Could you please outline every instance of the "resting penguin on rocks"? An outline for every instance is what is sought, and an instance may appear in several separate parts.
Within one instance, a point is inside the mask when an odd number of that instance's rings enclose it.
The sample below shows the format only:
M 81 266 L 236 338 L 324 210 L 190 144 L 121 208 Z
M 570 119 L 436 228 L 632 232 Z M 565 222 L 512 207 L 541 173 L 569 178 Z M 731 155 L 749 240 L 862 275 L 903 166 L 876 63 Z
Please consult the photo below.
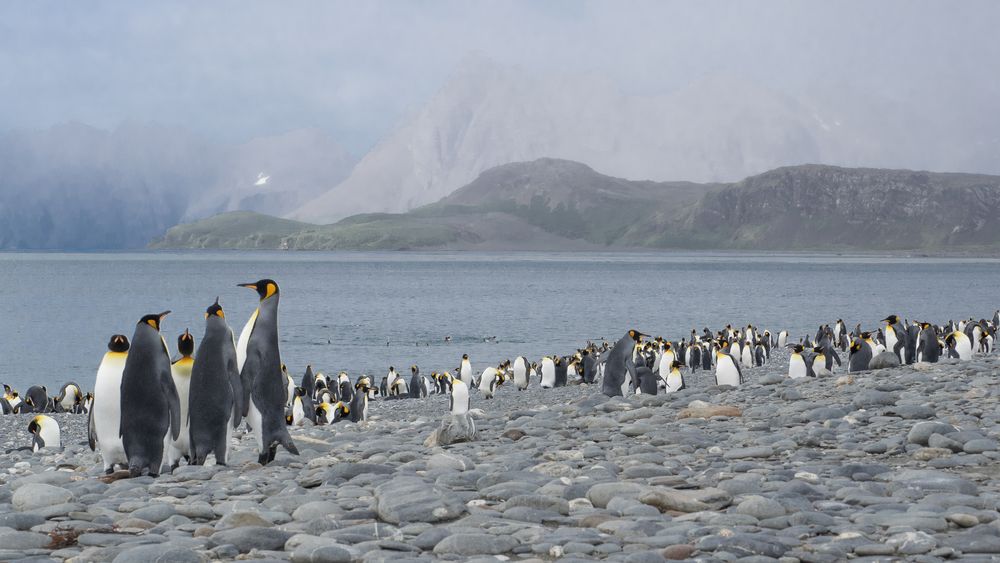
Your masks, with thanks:
M 264 279 L 254 283 L 239 284 L 257 291 L 260 303 L 241 333 L 237 350 L 238 360 L 242 358 L 241 379 L 244 386 L 244 398 L 249 394 L 248 422 L 254 433 L 259 452 L 258 461 L 263 465 L 273 461 L 279 444 L 294 455 L 298 455 L 298 451 L 288 432 L 284 416 L 287 391 L 280 356 L 278 334 L 278 317 L 279 289 L 277 283 L 269 279 Z
M 972 344 L 970 339 L 964 332 L 954 331 L 945 338 L 945 344 L 947 348 L 947 356 L 950 358 L 957 358 L 962 361 L 968 361 L 972 359 Z
M 491 366 L 485 369 L 480 378 L 479 390 L 485 399 L 492 399 L 497 389 L 503 381 L 503 377 L 497 368 Z
M 210 454 L 214 456 L 217 465 L 226 465 L 233 431 L 238 427 L 242 419 L 240 396 L 242 391 L 233 385 L 240 382 L 237 364 L 237 355 L 231 331 L 225 319 L 224 311 L 217 301 L 206 310 L 206 326 L 191 373 L 188 416 L 191 465 L 203 465 Z
M 36 452 L 43 448 L 60 449 L 62 448 L 60 432 L 59 426 L 56 420 L 46 415 L 36 415 L 29 424 L 28 430 L 32 435 L 32 450 Z
M 84 395 L 79 386 L 74 382 L 68 382 L 62 387 L 58 396 L 54 402 L 55 412 L 68 412 L 78 414 L 83 412 Z
M 121 421 L 120 432 L 131 478 L 137 477 L 146 471 L 152 478 L 159 475 L 164 455 L 165 439 L 177 440 L 181 426 L 179 397 L 171 375 L 171 363 L 166 343 L 160 333 L 160 324 L 169 311 L 158 314 L 146 315 L 137 323 L 122 375 L 121 390 Z
M 47 412 L 49 403 L 47 394 L 47 390 L 45 386 L 32 386 L 25 392 L 24 403 L 21 407 L 20 412 L 37 413 Z

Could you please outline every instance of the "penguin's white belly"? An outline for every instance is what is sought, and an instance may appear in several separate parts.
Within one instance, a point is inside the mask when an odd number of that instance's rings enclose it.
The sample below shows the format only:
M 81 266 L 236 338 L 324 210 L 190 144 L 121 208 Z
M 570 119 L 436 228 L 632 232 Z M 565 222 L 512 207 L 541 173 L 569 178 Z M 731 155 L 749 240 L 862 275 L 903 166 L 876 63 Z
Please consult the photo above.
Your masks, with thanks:
M 44 449 L 57 449 L 61 447 L 61 435 L 58 423 L 57 425 L 54 420 L 49 424 L 45 424 L 44 427 L 39 430 L 39 435 L 44 444 Z M 38 450 L 37 444 L 33 449 L 36 451 Z
M 78 388 L 74 384 L 66 387 L 64 398 L 59 403 L 61 408 L 65 411 L 71 411 L 75 406 L 76 397 L 81 394 Z
M 666 385 L 665 392 L 670 393 L 678 391 L 682 387 L 683 383 L 682 377 L 680 373 L 673 373 L 673 372 L 667 375 L 666 381 Z
M 785 331 L 781 331 L 783 332 L 779 333 L 778 340 L 778 344 L 777 344 L 779 348 L 783 348 L 786 346 L 787 342 L 787 334 Z
M 553 363 L 545 362 L 542 367 L 541 381 L 540 386 L 543 388 L 550 388 L 554 387 L 555 377 L 555 368 Z
M 459 379 L 463 381 L 467 385 L 471 384 L 473 379 L 471 365 L 468 361 L 463 361 L 459 374 Z
M 177 390 L 180 404 L 180 431 L 177 440 L 172 440 L 172 435 L 168 431 L 168 437 L 170 440 L 170 445 L 174 448 L 176 456 L 190 455 L 190 438 L 188 420 L 189 392 L 190 392 L 190 377 L 178 376 L 173 377 L 175 386 Z
M 248 343 L 254 328 L 256 320 L 259 314 L 259 309 L 256 309 L 242 330 L 236 346 L 238 369 L 241 373 L 246 359 Z
M 527 375 L 524 369 L 522 367 L 521 369 L 515 368 L 513 376 L 515 384 L 519 389 L 523 389 L 527 387 L 528 384 Z
M 887 328 L 885 335 L 886 349 L 891 351 L 895 349 L 895 346 L 898 341 L 898 339 L 895 333 L 894 329 Z
M 464 385 L 454 385 L 452 391 L 452 408 L 451 413 L 454 415 L 462 415 L 467 413 L 469 409 L 469 399 L 468 388 Z
M 753 362 L 751 350 L 749 345 L 743 346 L 742 355 L 742 365 L 746 367 L 753 367 Z
M 264 448 L 262 430 L 262 416 L 255 404 L 252 396 L 251 395 L 247 419 L 249 425 L 251 426 L 253 434 L 257 444 L 259 452 L 263 452 Z
M 967 361 L 972 359 L 972 352 L 971 341 L 967 338 L 957 339 L 955 348 L 960 360 Z
M 789 366 L 788 377 L 794 379 L 807 377 L 807 371 L 805 363 L 800 354 L 792 354 L 789 361 Z
M 94 427 L 98 445 L 104 461 L 105 469 L 115 463 L 126 464 L 127 460 L 120 432 L 121 416 L 121 402 L 120 389 L 125 360 L 123 353 L 121 360 L 104 360 L 98 372 L 95 384 L 93 411 Z
M 716 381 L 717 385 L 721 385 L 740 386 L 740 381 L 739 372 L 734 363 L 720 359 L 716 367 Z

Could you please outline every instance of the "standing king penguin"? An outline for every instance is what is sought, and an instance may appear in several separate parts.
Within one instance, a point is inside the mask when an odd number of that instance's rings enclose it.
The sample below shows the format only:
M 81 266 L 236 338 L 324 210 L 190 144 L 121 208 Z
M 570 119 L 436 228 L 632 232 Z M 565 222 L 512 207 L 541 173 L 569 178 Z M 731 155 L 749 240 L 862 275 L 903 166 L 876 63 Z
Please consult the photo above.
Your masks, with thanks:
M 606 355 L 604 375 L 602 382 L 602 393 L 608 397 L 623 396 L 626 389 L 636 384 L 636 369 L 633 359 L 633 353 L 645 335 L 636 330 L 631 329 L 617 342 Z
M 171 364 L 171 374 L 180 402 L 180 432 L 176 440 L 168 440 L 166 457 L 168 465 L 173 469 L 179 465 L 182 456 L 190 462 L 190 442 L 188 428 L 188 403 L 192 369 L 194 362 L 194 338 L 187 329 L 178 338 L 178 352 L 181 356 Z
M 715 375 L 716 381 L 716 385 L 723 385 L 738 386 L 743 383 L 743 377 L 738 363 L 731 355 L 720 349 L 716 351 L 716 370 Z
M 171 363 L 166 343 L 160 333 L 160 324 L 169 311 L 160 314 L 146 315 L 137 323 L 122 375 L 121 390 L 121 423 L 119 432 L 122 437 L 131 477 L 139 477 L 145 469 L 153 477 L 158 476 L 163 461 L 165 441 L 168 435 L 174 440 L 178 439 L 180 428 L 180 405 L 176 387 L 171 376 Z
M 244 388 L 244 397 L 249 396 L 247 420 L 254 432 L 259 452 L 258 461 L 263 465 L 273 461 L 279 443 L 293 455 L 298 455 L 298 451 L 288 432 L 285 421 L 284 412 L 287 399 L 286 381 L 281 362 L 278 337 L 278 319 L 279 289 L 277 283 L 269 279 L 239 285 L 256 290 L 260 299 L 259 304 L 240 336 L 237 357 L 243 359 L 240 378 Z
M 122 376 L 129 348 L 128 338 L 124 335 L 112 335 L 108 345 L 108 350 L 103 357 L 96 376 L 94 399 L 88 415 L 88 443 L 93 452 L 99 448 L 103 459 L 104 469 L 107 474 L 113 473 L 115 463 L 125 467 L 127 461 L 120 433 L 121 415 L 121 390 Z
M 188 414 L 191 464 L 202 465 L 209 454 L 214 454 L 217 465 L 226 465 L 232 432 L 242 420 L 241 405 L 238 398 L 242 390 L 233 386 L 240 382 L 235 345 L 222 308 L 217 301 L 206 310 L 206 328 L 190 375 L 190 390 Z

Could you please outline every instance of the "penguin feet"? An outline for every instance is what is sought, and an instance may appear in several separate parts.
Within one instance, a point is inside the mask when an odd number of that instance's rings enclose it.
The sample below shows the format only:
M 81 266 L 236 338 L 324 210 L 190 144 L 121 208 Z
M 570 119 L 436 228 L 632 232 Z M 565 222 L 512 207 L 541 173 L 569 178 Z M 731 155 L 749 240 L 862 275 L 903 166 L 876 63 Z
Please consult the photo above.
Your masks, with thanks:
M 112 466 L 105 469 L 105 475 L 110 475 L 114 473 L 114 471 L 115 471 L 113 466 Z
M 141 468 L 137 466 L 131 466 L 133 467 L 129 467 L 129 470 L 130 478 L 136 478 L 140 476 L 141 476 L 142 472 L 142 468 Z
M 266 451 L 265 453 L 261 453 L 258 457 L 258 463 L 261 465 L 266 465 L 268 462 L 268 454 Z

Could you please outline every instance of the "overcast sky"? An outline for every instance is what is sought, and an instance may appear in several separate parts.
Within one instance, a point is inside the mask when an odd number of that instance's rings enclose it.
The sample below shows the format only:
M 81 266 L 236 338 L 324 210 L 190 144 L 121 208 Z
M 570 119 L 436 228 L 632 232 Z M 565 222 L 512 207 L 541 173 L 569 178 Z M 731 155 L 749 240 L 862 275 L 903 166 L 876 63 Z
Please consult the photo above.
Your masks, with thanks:
M 341 2 L 133 2 L 6 2 L 0 5 L 0 129 L 41 127 L 72 120 L 110 129 L 127 119 L 183 126 L 228 142 L 310 126 L 322 127 L 356 154 L 362 154 L 405 114 L 433 94 L 462 60 L 475 53 L 534 72 L 589 73 L 609 77 L 625 92 L 663 92 L 710 74 L 736 74 L 789 91 L 837 95 L 838 89 L 872 90 L 887 98 L 915 99 L 933 112 L 952 107 L 965 115 L 987 115 L 990 126 L 996 124 L 1000 86 L 1000 42 L 996 38 L 1000 2 L 822 2 L 510 1 L 446 1 L 370 2 Z

